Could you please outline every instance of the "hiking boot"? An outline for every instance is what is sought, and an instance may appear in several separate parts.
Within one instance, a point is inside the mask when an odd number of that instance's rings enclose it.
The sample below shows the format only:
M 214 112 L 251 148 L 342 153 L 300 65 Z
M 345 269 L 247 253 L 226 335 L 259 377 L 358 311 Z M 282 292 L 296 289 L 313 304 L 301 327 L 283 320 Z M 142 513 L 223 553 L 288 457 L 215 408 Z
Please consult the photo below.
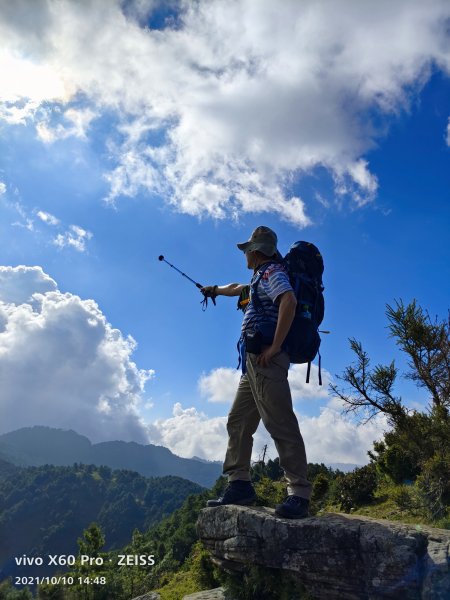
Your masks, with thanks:
M 309 500 L 295 495 L 289 495 L 282 504 L 276 505 L 275 512 L 278 516 L 295 519 L 305 518 L 309 516 Z
M 250 481 L 236 480 L 229 483 L 224 492 L 223 496 L 215 500 L 207 500 L 207 507 L 214 507 L 224 505 L 248 505 L 253 503 L 256 499 L 256 494 L 252 484 Z

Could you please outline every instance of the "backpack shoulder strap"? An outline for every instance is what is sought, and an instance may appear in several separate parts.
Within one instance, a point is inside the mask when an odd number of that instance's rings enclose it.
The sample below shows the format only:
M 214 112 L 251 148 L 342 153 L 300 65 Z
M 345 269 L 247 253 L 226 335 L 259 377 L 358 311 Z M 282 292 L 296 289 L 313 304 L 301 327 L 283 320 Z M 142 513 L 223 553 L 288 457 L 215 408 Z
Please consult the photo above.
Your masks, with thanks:
M 255 303 L 255 307 L 260 311 L 261 305 L 257 291 L 258 286 L 262 278 L 268 267 L 274 264 L 280 264 L 276 261 L 271 261 L 264 263 L 258 274 L 258 276 L 255 280 L 251 285 L 252 299 Z

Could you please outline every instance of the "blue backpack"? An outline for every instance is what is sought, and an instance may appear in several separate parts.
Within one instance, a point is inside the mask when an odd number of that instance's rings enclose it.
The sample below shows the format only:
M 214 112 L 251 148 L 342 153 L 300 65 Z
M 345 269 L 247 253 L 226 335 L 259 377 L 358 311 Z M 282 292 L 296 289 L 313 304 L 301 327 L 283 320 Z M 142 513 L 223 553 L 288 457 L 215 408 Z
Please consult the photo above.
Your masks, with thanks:
M 311 364 L 317 354 L 319 357 L 319 384 L 322 385 L 321 368 L 321 358 L 319 350 L 321 339 L 319 333 L 319 327 L 324 317 L 324 302 L 322 277 L 324 269 L 324 263 L 320 252 L 314 244 L 303 241 L 293 243 L 282 262 L 287 269 L 290 281 L 297 300 L 296 314 L 283 346 L 289 355 L 291 363 L 300 364 L 308 363 L 306 382 L 309 383 Z M 251 287 L 252 293 L 252 302 L 262 307 L 258 297 L 257 288 L 266 268 L 274 263 L 270 262 L 265 264 L 258 277 Z M 248 300 L 248 290 L 247 295 L 242 298 L 240 304 L 244 311 Z

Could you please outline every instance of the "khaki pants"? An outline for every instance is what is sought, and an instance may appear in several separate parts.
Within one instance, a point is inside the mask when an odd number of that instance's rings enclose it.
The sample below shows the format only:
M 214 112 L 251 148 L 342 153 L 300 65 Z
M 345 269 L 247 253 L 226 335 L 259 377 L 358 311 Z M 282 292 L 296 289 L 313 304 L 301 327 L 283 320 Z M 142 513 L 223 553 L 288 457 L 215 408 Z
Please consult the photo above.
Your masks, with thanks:
M 295 495 L 309 499 L 311 494 L 311 484 L 307 479 L 307 464 L 304 444 L 293 408 L 291 395 L 287 377 L 289 365 L 289 357 L 284 351 L 274 356 L 268 367 L 262 367 L 256 364 L 257 355 L 248 353 L 246 362 L 247 372 L 241 378 L 235 398 L 228 417 L 227 428 L 229 439 L 223 470 L 230 481 L 239 480 L 250 480 L 250 464 L 254 435 L 261 420 L 273 439 L 280 458 L 280 465 L 283 469 L 288 484 L 287 489 L 289 495 Z

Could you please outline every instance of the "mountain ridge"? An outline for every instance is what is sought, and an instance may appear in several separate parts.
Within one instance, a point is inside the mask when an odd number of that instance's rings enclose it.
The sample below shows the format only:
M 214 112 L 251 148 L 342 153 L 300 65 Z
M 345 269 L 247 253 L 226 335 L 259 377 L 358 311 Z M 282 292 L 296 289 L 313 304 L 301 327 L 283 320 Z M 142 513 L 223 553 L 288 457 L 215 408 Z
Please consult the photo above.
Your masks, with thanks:
M 99 442 L 94 444 L 85 436 L 74 431 L 38 425 L 22 428 L 0 435 L 0 458 L 18 466 L 41 466 L 47 464 L 58 466 L 69 466 L 75 463 L 102 465 L 115 469 L 130 469 L 146 477 L 159 477 L 170 475 L 181 477 L 205 487 L 211 487 L 222 472 L 221 464 L 180 457 L 172 453 L 168 448 L 151 444 L 145 445 L 136 442 L 114 441 Z

